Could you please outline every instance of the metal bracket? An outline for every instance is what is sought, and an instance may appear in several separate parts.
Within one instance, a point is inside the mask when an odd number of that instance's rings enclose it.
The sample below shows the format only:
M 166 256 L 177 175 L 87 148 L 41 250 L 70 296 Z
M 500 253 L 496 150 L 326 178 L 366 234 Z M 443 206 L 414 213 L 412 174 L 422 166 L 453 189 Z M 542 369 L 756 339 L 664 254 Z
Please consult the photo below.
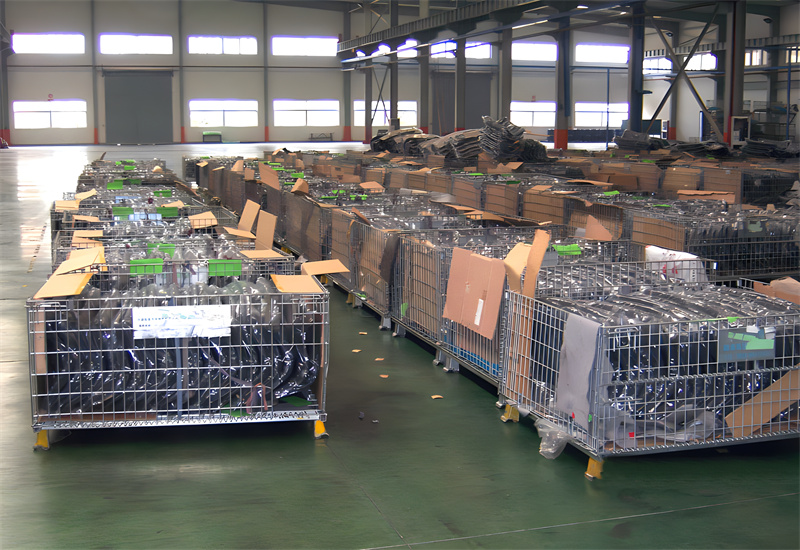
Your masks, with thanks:
M 399 324 L 396 324 L 393 334 L 394 337 L 405 338 L 406 336 L 406 331 L 405 327 Z
M 50 447 L 48 431 L 46 430 L 41 430 L 36 433 L 36 441 L 34 445 L 34 450 L 49 450 Z
M 381 317 L 381 322 L 379 326 L 379 330 L 383 331 L 387 330 L 391 330 L 391 317 L 387 315 Z
M 446 372 L 459 372 L 460 365 L 456 360 L 449 356 L 445 356 L 445 358 L 443 370 Z
M 504 412 L 500 419 L 504 422 L 512 421 L 513 422 L 519 422 L 519 410 L 514 406 L 510 404 L 506 404 Z
M 584 475 L 588 480 L 601 479 L 602 477 L 603 461 L 590 456 L 588 465 L 587 470 Z

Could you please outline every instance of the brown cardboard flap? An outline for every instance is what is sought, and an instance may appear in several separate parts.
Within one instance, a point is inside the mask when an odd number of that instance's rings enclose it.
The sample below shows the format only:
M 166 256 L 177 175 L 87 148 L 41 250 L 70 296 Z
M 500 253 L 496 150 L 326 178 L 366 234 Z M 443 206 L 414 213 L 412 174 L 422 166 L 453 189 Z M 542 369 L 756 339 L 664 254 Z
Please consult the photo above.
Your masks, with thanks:
M 73 218 L 74 221 L 89 222 L 93 222 L 93 223 L 102 221 L 96 216 L 78 215 L 74 215 Z
M 181 208 L 185 206 L 185 205 L 182 201 L 178 200 L 172 202 L 161 205 L 163 207 L 174 207 Z
M 531 186 L 531 190 L 536 191 L 544 191 L 548 190 L 552 188 L 552 185 L 545 185 L 539 184 L 541 185 L 536 185 L 532 187 Z
M 296 171 L 304 171 L 305 169 L 305 165 L 303 160 L 299 158 L 295 160 L 295 167 Z
M 250 231 L 246 231 L 236 228 L 226 227 L 222 227 L 227 233 L 239 238 L 248 239 L 255 239 L 256 237 Z
M 260 204 L 248 199 L 245 205 L 237 228 L 241 231 L 251 233 L 260 209 Z
M 585 238 L 590 240 L 605 241 L 610 241 L 614 239 L 610 231 L 603 226 L 594 216 L 588 215 L 585 232 Z
M 512 172 L 522 166 L 523 162 L 509 162 L 504 164 L 501 163 L 494 167 L 489 167 L 487 171 L 490 174 L 499 174 L 508 173 Z
M 308 184 L 304 178 L 298 178 L 292 188 L 290 193 L 301 194 L 308 194 L 309 190 Z
M 261 210 L 258 217 L 256 234 L 255 239 L 255 250 L 272 250 L 274 240 L 274 236 L 277 220 L 276 216 L 265 211 Z
M 505 266 L 509 290 L 520 293 L 521 291 L 521 279 L 522 273 L 526 266 L 528 257 L 532 246 L 524 243 L 517 243 L 513 249 L 508 254 L 503 261 Z
M 81 238 L 85 238 L 89 239 L 98 238 L 103 238 L 103 230 L 75 230 L 73 234 L 73 241 L 75 237 Z
M 231 169 L 231 171 L 236 172 L 243 172 L 244 168 L 244 161 L 241 159 L 235 162 Z
M 90 268 L 94 265 L 104 263 L 104 249 L 101 247 L 80 249 L 71 251 L 67 259 L 58 266 L 52 275 L 60 275 L 83 270 Z
M 800 370 L 792 370 L 770 385 L 725 417 L 726 424 L 731 430 L 734 437 L 744 437 L 748 436 L 792 405 L 800 399 Z
M 334 273 L 346 273 L 350 271 L 343 265 L 341 261 L 337 259 L 330 260 L 306 262 L 301 266 L 301 274 L 306 275 L 322 275 Z
M 362 182 L 360 176 L 352 174 L 341 174 L 337 176 L 339 180 L 343 183 L 348 184 L 354 184 Z
M 587 179 L 575 179 L 571 180 L 567 180 L 566 184 L 590 184 L 596 186 L 607 188 L 612 187 L 613 184 L 606 182 Z
M 478 210 L 474 210 L 465 213 L 465 216 L 469 219 L 478 220 L 482 220 L 499 221 L 503 222 L 507 221 L 503 217 L 493 214 Z
M 272 274 L 271 277 L 273 282 L 279 291 L 283 293 L 301 293 L 305 294 L 312 293 L 319 294 L 324 292 L 316 278 L 310 275 L 280 275 Z
M 284 255 L 274 250 L 270 249 L 266 249 L 262 250 L 244 250 L 240 251 L 243 255 L 250 259 L 256 260 L 263 259 L 275 259 L 284 258 Z
M 370 181 L 368 182 L 364 182 L 358 185 L 363 189 L 372 192 L 381 192 L 386 191 L 384 187 L 378 183 L 374 181 Z
M 525 296 L 533 298 L 535 295 L 536 285 L 540 269 L 550 242 L 550 233 L 546 231 L 536 229 L 534 238 L 527 260 L 524 283 L 522 292 Z
M 768 296 L 783 299 L 800 305 L 800 282 L 790 277 L 785 277 L 773 281 L 768 285 L 757 281 L 753 283 L 755 291 Z
M 247 181 L 251 181 L 255 180 L 255 170 L 251 168 L 247 167 L 245 167 L 244 172 L 244 179 Z
M 472 207 L 465 206 L 454 204 L 448 203 L 445 205 L 456 210 L 460 212 L 466 212 L 472 211 L 476 210 Z
M 56 211 L 73 211 L 79 209 L 79 201 L 75 200 L 55 200 L 54 206 Z
M 224 170 L 225 168 L 224 166 L 220 166 L 218 167 L 213 169 L 212 171 L 217 171 Z
M 471 252 L 467 250 L 459 248 L 454 248 L 452 255 L 450 268 L 446 292 L 446 298 L 443 313 L 443 317 L 458 322 L 461 320 L 466 280 L 466 276 L 469 266 Z
M 736 201 L 734 192 L 713 191 L 703 190 L 685 190 L 677 190 L 677 198 L 681 200 L 701 199 L 712 200 L 722 200 L 729 204 L 735 203 Z
M 277 172 L 264 163 L 258 163 L 259 171 L 259 179 L 265 184 L 269 186 L 279 190 L 280 188 L 279 180 Z
M 92 190 L 80 193 L 76 193 L 75 198 L 77 201 L 81 201 L 90 197 L 94 196 L 98 194 L 96 189 L 92 189 Z
M 216 226 L 218 223 L 217 219 L 211 211 L 205 212 L 189 216 L 190 224 L 193 229 L 197 229 Z
M 365 217 L 357 208 L 353 207 L 351 210 L 352 213 L 356 215 L 356 216 L 361 222 L 366 224 L 367 225 L 372 225 L 368 218 Z
M 93 275 L 93 273 L 70 273 L 66 274 L 52 275 L 34 296 L 34 299 L 40 299 L 76 295 L 80 294 Z
M 208 164 L 208 162 L 206 161 L 202 161 L 196 164 L 196 165 L 201 168 L 207 166 Z

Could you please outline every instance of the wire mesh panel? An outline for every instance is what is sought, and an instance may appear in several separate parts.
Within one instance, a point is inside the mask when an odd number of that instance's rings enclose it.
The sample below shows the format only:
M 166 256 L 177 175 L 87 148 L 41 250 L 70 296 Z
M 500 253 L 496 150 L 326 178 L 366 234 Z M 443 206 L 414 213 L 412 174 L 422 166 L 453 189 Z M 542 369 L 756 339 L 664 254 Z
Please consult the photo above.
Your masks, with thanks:
M 331 274 L 331 278 L 347 290 L 352 291 L 355 289 L 355 280 L 353 271 L 351 233 L 351 229 L 355 221 L 355 216 L 340 209 L 334 209 L 330 212 L 331 216 L 331 243 L 330 258 L 340 261 L 349 271 L 344 273 Z
M 710 445 L 723 445 L 768 438 L 797 436 L 800 431 L 800 309 L 788 302 L 761 296 L 744 290 L 708 286 L 700 288 L 676 288 L 610 296 L 603 300 L 532 299 L 513 292 L 509 297 L 506 366 L 507 374 L 500 392 L 522 409 L 545 421 L 543 449 L 561 438 L 598 457 L 615 454 L 661 452 Z
M 325 255 L 329 246 L 330 227 L 329 212 L 322 212 L 329 210 L 303 196 L 290 193 L 284 193 L 282 198 L 285 218 L 285 234 L 284 238 L 287 246 L 294 251 L 301 252 L 307 259 L 312 261 L 326 259 Z
M 168 294 L 158 289 L 109 294 L 88 286 L 80 296 L 64 300 L 29 300 L 28 306 L 33 429 L 117 427 L 325 419 L 325 381 L 328 363 L 328 295 L 321 286 L 318 293 L 281 293 L 263 279 L 249 286 L 238 283 L 221 288 L 194 286 L 185 293 Z
M 520 194 L 521 188 L 520 181 L 510 180 L 496 183 L 486 182 L 484 189 L 484 209 L 490 212 L 502 214 L 510 216 L 519 216 L 520 212 L 521 195 Z
M 615 239 L 624 238 L 625 214 L 623 209 L 612 205 L 598 204 L 594 204 L 579 198 L 567 197 L 564 202 L 564 210 L 568 226 L 574 229 L 582 229 L 587 227 L 587 223 L 589 216 L 594 217 Z
M 465 206 L 469 206 L 476 209 L 483 209 L 483 183 L 482 179 L 474 178 L 455 177 L 452 186 L 452 193 L 455 197 L 456 203 Z
M 551 221 L 554 223 L 562 224 L 568 221 L 565 215 L 565 197 L 534 187 L 523 193 L 522 216 L 540 222 Z
M 390 311 L 389 281 L 381 274 L 381 263 L 386 253 L 386 246 L 390 232 L 386 231 L 361 223 L 354 223 L 351 228 L 351 235 L 353 246 L 353 258 L 352 268 L 356 290 L 374 310 L 383 315 L 388 315 Z

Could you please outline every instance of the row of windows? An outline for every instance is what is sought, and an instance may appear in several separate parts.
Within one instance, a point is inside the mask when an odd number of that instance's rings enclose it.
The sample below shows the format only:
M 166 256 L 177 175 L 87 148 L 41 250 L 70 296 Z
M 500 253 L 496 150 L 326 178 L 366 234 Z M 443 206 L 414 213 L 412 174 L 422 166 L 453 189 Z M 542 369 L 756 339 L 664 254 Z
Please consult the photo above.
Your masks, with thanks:
M 82 100 L 54 100 L 50 101 L 13 101 L 14 129 L 87 128 L 87 102 Z M 258 100 L 197 99 L 189 101 L 189 119 L 191 127 L 258 127 Z M 277 99 L 273 101 L 273 125 L 288 127 L 317 126 L 338 126 L 340 122 L 340 102 L 336 100 L 299 100 Z M 575 127 L 620 127 L 627 117 L 628 103 L 617 103 L 575 102 L 574 123 Z M 556 102 L 511 102 L 511 122 L 524 127 L 555 127 Z M 374 126 L 389 126 L 391 108 L 390 101 L 372 101 L 370 112 Z M 417 101 L 398 101 L 398 117 L 402 126 L 415 126 L 417 122 Z M 363 126 L 365 122 L 365 101 L 356 99 L 353 103 L 355 126 Z

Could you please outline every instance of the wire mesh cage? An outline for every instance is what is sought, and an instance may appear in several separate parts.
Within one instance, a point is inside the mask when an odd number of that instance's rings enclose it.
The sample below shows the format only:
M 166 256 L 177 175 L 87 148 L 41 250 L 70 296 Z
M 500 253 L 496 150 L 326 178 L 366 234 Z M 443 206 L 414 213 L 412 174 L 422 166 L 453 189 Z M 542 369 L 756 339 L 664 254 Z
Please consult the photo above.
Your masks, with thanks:
M 662 288 L 627 295 L 613 294 L 602 300 L 568 300 L 557 298 L 531 298 L 510 292 L 507 314 L 506 373 L 500 393 L 522 410 L 535 416 L 543 438 L 542 452 L 557 456 L 566 441 L 594 456 L 659 452 L 745 442 L 765 438 L 796 437 L 800 431 L 798 396 L 800 389 L 800 307 L 739 289 L 708 285 L 697 288 L 682 287 Z
M 234 282 L 222 288 L 195 284 L 181 292 L 169 293 L 161 286 L 110 294 L 88 285 L 80 296 L 68 299 L 30 300 L 28 304 L 32 411 L 33 429 L 87 428 L 307 420 L 325 420 L 325 382 L 328 366 L 328 293 L 321 287 L 315 293 L 281 293 L 265 278 L 251 283 Z

